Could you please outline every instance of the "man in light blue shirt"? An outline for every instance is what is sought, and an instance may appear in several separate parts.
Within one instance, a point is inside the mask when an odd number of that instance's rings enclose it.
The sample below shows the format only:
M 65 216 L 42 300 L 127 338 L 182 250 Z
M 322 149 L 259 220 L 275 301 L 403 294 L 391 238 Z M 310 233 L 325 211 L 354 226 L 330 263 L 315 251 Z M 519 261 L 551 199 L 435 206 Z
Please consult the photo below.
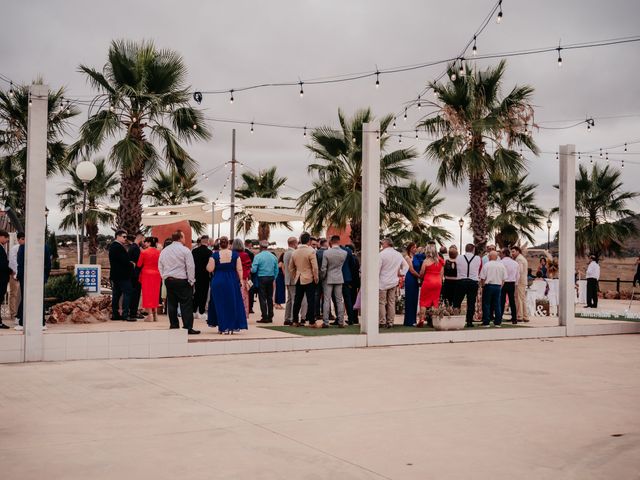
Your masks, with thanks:
M 261 314 L 261 319 L 257 323 L 273 323 L 273 306 L 274 282 L 278 274 L 278 262 L 276 256 L 272 253 L 268 251 L 268 241 L 262 240 L 260 243 L 260 252 L 253 259 L 251 272 L 258 275 L 259 299 Z

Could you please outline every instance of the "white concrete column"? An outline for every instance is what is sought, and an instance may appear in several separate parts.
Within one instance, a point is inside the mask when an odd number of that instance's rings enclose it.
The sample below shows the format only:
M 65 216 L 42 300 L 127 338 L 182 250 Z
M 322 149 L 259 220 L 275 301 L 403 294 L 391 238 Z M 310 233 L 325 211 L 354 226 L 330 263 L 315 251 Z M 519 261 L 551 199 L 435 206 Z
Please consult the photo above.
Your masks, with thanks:
M 379 122 L 363 123 L 362 153 L 362 248 L 361 271 L 362 275 L 361 288 L 361 301 L 362 309 L 361 332 L 366 333 L 369 343 L 372 336 L 377 336 L 379 332 L 378 322 L 379 310 L 379 255 L 380 203 L 380 145 L 379 134 L 380 126 Z
M 574 274 L 575 276 L 575 216 L 576 212 L 575 195 L 575 145 L 560 145 L 559 150 L 559 245 L 559 306 L 558 313 L 560 326 L 566 326 L 567 336 L 574 335 L 575 319 L 575 300 L 576 296 Z
M 30 86 L 31 103 L 28 115 L 28 129 L 26 186 L 25 267 L 23 317 L 25 344 L 25 361 L 41 361 L 43 357 L 43 336 L 42 329 L 44 286 L 44 267 L 46 172 L 47 142 L 48 100 L 49 87 L 45 85 L 34 85 Z

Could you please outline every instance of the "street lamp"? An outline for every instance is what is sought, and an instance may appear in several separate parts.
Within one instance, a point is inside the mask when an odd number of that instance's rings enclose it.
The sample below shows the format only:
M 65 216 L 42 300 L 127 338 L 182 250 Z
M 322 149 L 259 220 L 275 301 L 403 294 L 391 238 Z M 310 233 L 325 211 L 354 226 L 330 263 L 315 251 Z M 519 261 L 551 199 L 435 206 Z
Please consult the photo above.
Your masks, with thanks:
M 461 217 L 458 222 L 460 229 L 460 250 L 458 251 L 462 252 L 462 232 L 464 224 L 464 221 Z
M 81 222 L 80 252 L 79 259 L 79 264 L 83 263 L 84 244 L 86 213 L 87 184 L 95 178 L 97 174 L 96 166 L 91 162 L 87 161 L 83 161 L 78 163 L 75 170 L 76 175 L 83 183 L 83 202 Z
M 548 245 L 547 250 L 550 251 L 550 231 L 552 226 L 552 222 L 550 218 L 549 218 L 547 222 L 546 222 L 548 230 Z
M 48 218 L 49 210 L 45 205 L 45 242 L 47 241 L 48 233 Z

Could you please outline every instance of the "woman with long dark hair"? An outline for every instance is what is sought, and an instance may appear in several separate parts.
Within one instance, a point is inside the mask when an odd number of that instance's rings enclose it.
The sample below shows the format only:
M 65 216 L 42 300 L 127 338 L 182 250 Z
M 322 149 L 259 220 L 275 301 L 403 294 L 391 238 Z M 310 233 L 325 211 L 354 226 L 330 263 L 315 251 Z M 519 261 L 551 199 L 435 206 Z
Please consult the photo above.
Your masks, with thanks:
M 405 278 L 405 301 L 404 326 L 416 326 L 418 306 L 418 300 L 420 287 L 419 283 L 420 275 L 419 273 L 425 256 L 417 253 L 417 247 L 414 242 L 410 242 L 406 248 L 406 253 L 404 258 L 408 268 Z

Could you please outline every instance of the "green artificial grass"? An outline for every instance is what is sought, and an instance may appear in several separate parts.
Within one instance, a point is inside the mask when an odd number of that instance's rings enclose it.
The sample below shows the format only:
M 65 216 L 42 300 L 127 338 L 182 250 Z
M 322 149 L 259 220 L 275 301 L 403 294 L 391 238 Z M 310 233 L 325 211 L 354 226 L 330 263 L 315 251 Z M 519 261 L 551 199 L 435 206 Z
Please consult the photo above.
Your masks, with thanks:
M 298 327 L 286 326 L 264 326 L 260 325 L 259 328 L 263 328 L 286 333 L 303 336 L 319 336 L 353 334 L 360 334 L 360 325 L 347 326 L 346 328 L 340 328 L 333 326 L 327 329 L 319 328 Z M 380 334 L 390 333 L 425 332 L 433 332 L 437 330 L 426 327 L 422 328 L 410 327 L 402 325 L 394 325 L 392 329 L 380 328 Z M 524 325 L 516 325 L 503 323 L 502 328 L 514 328 L 524 327 Z M 465 327 L 465 330 L 485 330 L 478 324 L 472 328 Z M 493 325 L 491 328 L 494 329 Z

